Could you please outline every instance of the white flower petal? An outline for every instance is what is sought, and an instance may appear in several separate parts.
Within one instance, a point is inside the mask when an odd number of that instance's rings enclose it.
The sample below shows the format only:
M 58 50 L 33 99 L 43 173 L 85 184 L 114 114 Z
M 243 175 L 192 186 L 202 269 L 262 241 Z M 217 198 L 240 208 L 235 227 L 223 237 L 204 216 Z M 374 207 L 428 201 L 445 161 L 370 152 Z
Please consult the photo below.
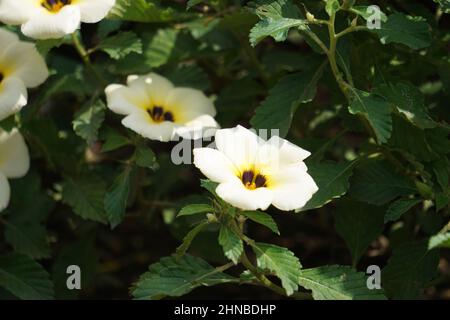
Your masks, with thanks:
M 7 76 L 10 76 L 20 78 L 26 86 L 26 87 L 31 88 L 35 87 L 43 83 L 49 77 L 49 72 L 44 59 L 38 52 L 34 44 L 27 42 L 18 42 L 9 46 L 0 57 L 0 64 L 5 65 Z
M 29 37 L 37 39 L 47 39 L 60 38 L 68 34 L 75 32 L 80 26 L 80 8 L 75 5 L 66 5 L 57 13 L 52 13 L 43 8 L 39 12 L 38 14 L 34 14 L 29 20 L 22 25 L 22 33 Z
M 0 58 L 5 50 L 10 46 L 18 42 L 19 40 L 18 36 L 14 33 L 6 30 L 4 29 L 0 29 Z M 2 64 L 1 59 L 0 60 L 0 64 Z M 0 7 L 1 5 L 1 0 L 0 1 Z
M 311 176 L 305 171 L 303 166 L 287 166 L 283 168 L 274 176 L 269 178 L 269 187 L 273 194 L 273 199 L 272 204 L 280 210 L 288 211 L 302 208 L 311 198 L 315 192 L 317 192 L 318 188 Z
M 128 77 L 127 82 L 128 86 L 136 92 L 140 92 L 140 94 L 144 94 L 148 99 L 147 103 L 156 106 L 165 106 L 165 102 L 167 97 L 174 87 L 172 83 L 167 79 L 157 74 L 153 73 L 150 73 L 144 76 L 138 76 L 134 75 Z
M 153 123 L 150 117 L 147 112 L 143 111 L 137 111 L 127 116 L 122 120 L 122 124 L 126 127 L 146 138 L 159 141 L 166 142 L 173 140 L 175 140 L 176 134 L 176 130 L 178 126 L 175 123 L 166 121 L 159 123 Z
M 113 84 L 108 86 L 105 90 L 107 101 L 107 105 L 109 109 L 118 114 L 128 115 L 134 112 L 141 111 L 141 106 L 143 106 L 146 102 L 147 97 L 140 94 L 123 85 Z
M 258 149 L 265 142 L 253 132 L 239 125 L 237 127 L 229 129 L 222 129 L 217 131 L 215 135 L 215 142 L 218 150 L 222 152 L 238 167 L 252 166 L 254 164 L 257 154 Z
M 275 147 L 279 149 L 280 159 L 280 163 L 288 164 L 289 163 L 297 163 L 301 162 L 310 156 L 311 154 L 309 151 L 305 150 L 290 142 L 284 139 L 277 136 L 272 136 L 266 143 L 267 145 Z
M 24 23 L 38 10 L 40 5 L 38 1 L 34 0 L 0 0 L 0 21 L 6 24 L 17 25 Z
M 178 128 L 176 132 L 181 137 L 188 139 L 199 139 L 203 137 L 207 138 L 214 136 L 217 130 L 220 126 L 212 116 L 204 114 L 186 123 L 181 127 Z
M 108 13 L 115 4 L 115 0 L 78 0 L 76 3 L 77 6 L 79 6 L 81 14 L 81 21 L 87 23 L 96 23 L 105 18 Z
M 14 129 L 10 132 L 0 131 L 0 171 L 8 178 L 19 178 L 24 176 L 28 172 L 30 165 L 30 161 L 28 149 L 22 136 L 17 129 Z
M 20 111 L 27 103 L 27 90 L 24 84 L 20 79 L 13 77 L 9 77 L 4 79 L 0 84 L 0 121 Z
M 2 211 L 8 206 L 10 198 L 10 188 L 9 183 L 6 177 L 0 171 L 0 212 Z
M 236 172 L 237 171 L 233 164 L 224 154 L 219 151 L 215 149 L 209 148 L 196 148 L 193 150 L 194 158 L 194 165 L 209 179 L 215 182 L 221 182 L 234 181 L 237 175 Z
M 236 177 L 233 181 L 225 182 L 220 184 L 216 189 L 217 194 L 224 200 L 234 206 L 241 209 L 246 210 L 259 210 L 257 209 L 265 210 L 269 207 L 272 201 L 273 194 L 272 191 L 266 188 L 258 188 L 254 190 L 250 190 L 245 187 L 240 180 Z
M 187 122 L 192 120 L 196 118 L 201 115 L 205 114 L 209 115 L 213 117 L 216 115 L 216 110 L 213 103 L 209 98 L 205 96 L 203 92 L 195 89 L 187 88 L 176 88 L 171 90 L 165 101 L 167 106 L 173 107 L 177 117 L 181 117 L 181 122 Z

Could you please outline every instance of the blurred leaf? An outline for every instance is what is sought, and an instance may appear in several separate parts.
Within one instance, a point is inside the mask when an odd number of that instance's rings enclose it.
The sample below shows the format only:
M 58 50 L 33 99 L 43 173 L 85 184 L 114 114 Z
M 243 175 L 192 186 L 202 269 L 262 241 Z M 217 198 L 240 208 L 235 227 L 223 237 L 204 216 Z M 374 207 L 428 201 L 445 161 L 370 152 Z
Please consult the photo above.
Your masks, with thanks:
M 274 273 L 281 281 L 283 287 L 286 291 L 288 297 L 298 290 L 298 280 L 301 273 L 301 265 L 298 258 L 290 251 L 288 249 L 271 244 L 261 243 L 255 243 L 252 247 L 257 259 L 257 264 L 259 268 L 268 270 Z
M 134 298 L 140 300 L 152 300 L 164 298 L 166 296 L 177 297 L 185 294 L 200 286 L 210 286 L 225 283 L 236 282 L 240 280 L 223 273 L 220 269 L 216 269 L 211 266 L 205 261 L 199 258 L 188 255 L 185 255 L 179 259 L 172 257 L 164 257 L 158 262 L 150 266 L 148 271 L 141 276 L 136 285 L 132 290 Z
M 180 14 L 173 9 L 168 7 L 161 7 L 149 0 L 117 0 L 115 5 L 108 14 L 108 18 L 130 21 L 150 23 L 161 22 L 166 22 L 190 16 L 187 14 Z
M 204 221 L 189 231 L 185 237 L 184 236 L 182 244 L 176 249 L 176 256 L 180 257 L 185 255 L 187 251 L 191 245 L 192 242 L 199 233 L 208 225 L 208 221 Z
M 437 268 L 439 260 L 439 252 L 436 250 L 428 251 L 428 241 L 421 241 L 419 242 L 407 243 L 394 250 L 392 257 L 389 260 L 387 265 L 382 271 L 383 287 L 390 298 L 397 299 L 416 299 L 422 296 L 424 288 L 426 288 L 432 279 L 437 276 Z
M 381 22 L 381 28 L 371 30 L 379 36 L 381 41 L 383 44 L 398 43 L 406 45 L 413 49 L 421 49 L 429 46 L 431 42 L 431 36 L 429 30 L 429 26 L 423 18 L 419 17 L 412 17 L 399 13 L 395 13 L 388 16 L 387 22 Z
M 104 200 L 104 206 L 106 211 L 108 215 L 108 219 L 111 225 L 111 228 L 115 228 L 119 224 L 121 223 L 125 215 L 129 195 L 131 187 L 130 185 L 133 168 L 129 166 L 126 166 L 123 172 L 118 176 L 116 178 L 113 183 L 110 187 L 105 195 Z
M 5 224 L 5 240 L 13 246 L 14 250 L 18 253 L 24 254 L 33 259 L 41 259 L 50 257 L 50 247 L 47 238 L 47 232 L 45 227 L 35 222 L 21 222 L 17 223 L 6 221 Z
M 385 215 L 384 220 L 385 223 L 398 220 L 403 214 L 407 212 L 413 207 L 423 201 L 419 199 L 399 199 L 391 204 L 387 210 L 387 211 Z
M 158 165 L 155 153 L 150 148 L 145 145 L 141 145 L 137 147 L 135 155 L 135 161 L 137 166 L 154 170 L 158 168 Z
M 300 271 L 299 284 L 307 289 L 312 290 L 312 293 L 315 300 L 386 300 L 382 290 L 371 290 L 367 288 L 366 277 L 364 273 L 358 272 L 347 266 L 330 265 L 309 269 L 304 269 Z
M 15 253 L 11 253 L 0 257 L 0 286 L 8 290 L 20 299 L 31 300 L 43 300 L 52 299 L 54 295 L 53 285 L 49 278 L 49 274 L 37 263 L 27 256 Z
M 327 13 L 331 18 L 331 16 L 336 14 L 336 12 L 340 9 L 340 5 L 339 0 L 326 0 L 326 2 L 325 9 Z
M 98 136 L 98 132 L 104 120 L 106 107 L 104 103 L 100 100 L 97 100 L 94 104 L 88 105 L 77 113 L 73 122 L 73 128 L 77 135 L 78 135 L 87 141 L 88 144 L 91 144 L 97 140 Z
M 436 235 L 431 237 L 428 242 L 428 249 L 431 250 L 437 248 L 450 248 L 450 232 L 445 232 L 447 233 L 440 233 Z
M 351 253 L 353 266 L 356 266 L 361 257 L 372 242 L 380 235 L 383 230 L 383 222 L 384 210 L 378 207 L 372 206 L 358 202 L 345 202 L 340 204 L 334 214 L 335 224 L 336 231 L 345 241 Z
M 192 215 L 202 213 L 213 213 L 214 209 L 211 205 L 207 204 L 191 204 L 182 208 L 178 214 L 177 217 Z
M 98 49 L 105 52 L 113 59 L 117 60 L 121 59 L 125 57 L 132 52 L 142 54 L 143 50 L 142 42 L 140 38 L 133 32 L 121 32 L 116 35 L 109 37 L 102 41 L 97 48 Z

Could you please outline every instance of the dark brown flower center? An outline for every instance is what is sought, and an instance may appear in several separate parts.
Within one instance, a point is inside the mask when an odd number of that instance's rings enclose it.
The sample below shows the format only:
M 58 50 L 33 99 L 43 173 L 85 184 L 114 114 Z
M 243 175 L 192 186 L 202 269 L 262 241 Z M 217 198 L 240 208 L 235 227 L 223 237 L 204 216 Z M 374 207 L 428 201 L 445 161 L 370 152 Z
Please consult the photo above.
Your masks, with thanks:
M 64 6 L 69 5 L 71 4 L 72 0 L 41 0 L 41 6 L 51 12 L 59 12 Z
M 2 74 L 0 71 L 0 84 L 1 84 L 4 78 L 3 72 Z
M 174 118 L 173 114 L 169 111 L 165 111 L 163 107 L 159 106 L 155 106 L 146 110 L 154 122 L 161 122 L 165 121 L 174 122 Z
M 267 185 L 267 180 L 265 176 L 258 173 L 256 173 L 252 170 L 247 170 L 243 172 L 241 176 L 241 180 L 244 185 L 247 189 L 253 190 L 262 187 L 266 187 Z

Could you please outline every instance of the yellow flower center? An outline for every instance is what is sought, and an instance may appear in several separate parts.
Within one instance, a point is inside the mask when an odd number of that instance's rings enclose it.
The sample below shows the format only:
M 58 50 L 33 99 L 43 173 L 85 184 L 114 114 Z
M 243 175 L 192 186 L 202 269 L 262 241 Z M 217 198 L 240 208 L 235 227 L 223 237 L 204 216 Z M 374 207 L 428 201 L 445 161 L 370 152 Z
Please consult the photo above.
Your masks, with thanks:
M 41 0 L 41 6 L 53 13 L 56 13 L 60 11 L 64 6 L 69 5 L 72 3 L 72 0 Z
M 250 190 L 254 190 L 261 187 L 267 187 L 267 178 L 263 175 L 259 173 L 254 170 L 246 170 L 244 171 L 243 171 L 240 177 L 241 180 L 245 187 Z
M 147 111 L 151 118 L 154 122 L 159 123 L 166 121 L 173 122 L 175 122 L 174 116 L 172 112 L 168 111 L 166 111 L 163 107 L 159 106 L 154 106 L 150 108 L 147 108 Z

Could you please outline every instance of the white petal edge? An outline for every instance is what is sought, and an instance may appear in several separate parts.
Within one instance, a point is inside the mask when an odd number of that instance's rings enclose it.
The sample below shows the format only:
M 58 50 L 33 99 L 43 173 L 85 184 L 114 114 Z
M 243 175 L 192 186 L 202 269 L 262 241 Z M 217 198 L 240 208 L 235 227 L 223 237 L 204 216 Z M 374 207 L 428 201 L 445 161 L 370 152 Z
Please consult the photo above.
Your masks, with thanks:
M 234 181 L 237 175 L 237 171 L 233 164 L 224 154 L 219 151 L 215 149 L 209 148 L 197 148 L 193 150 L 194 158 L 194 165 L 209 179 L 215 182 L 221 182 Z
M 280 162 L 285 164 L 290 163 L 290 164 L 297 163 L 301 162 L 310 156 L 311 154 L 309 151 L 305 150 L 298 146 L 284 139 L 277 136 L 272 136 L 266 143 L 267 145 L 275 147 L 279 149 L 280 157 Z
M 172 122 L 167 121 L 159 123 L 152 123 L 150 116 L 144 111 L 138 111 L 140 112 L 135 112 L 127 116 L 122 120 L 122 124 L 126 127 L 130 129 L 144 137 L 153 140 L 157 140 L 162 142 L 166 142 L 176 140 L 176 130 L 178 126 Z
M 20 0 L 22 1 L 14 0 L 0 0 L 0 21 L 6 24 L 14 25 L 18 25 L 24 23 L 30 19 L 39 9 L 39 3 L 35 0 Z
M 116 84 L 112 84 L 106 87 L 105 92 L 107 103 L 108 108 L 115 113 L 123 115 L 128 115 L 142 110 L 140 106 L 144 104 L 146 97 L 137 94 L 124 85 Z
M 0 171 L 8 178 L 20 178 L 26 175 L 30 167 L 30 159 L 28 149 L 26 145 L 22 135 L 17 129 L 14 129 L 10 132 L 0 131 Z
M 76 4 L 80 9 L 81 17 L 81 21 L 85 23 L 96 23 L 105 18 L 108 13 L 115 4 L 115 0 L 78 0 Z
M 4 51 L 10 46 L 20 41 L 18 37 L 15 33 L 2 29 L 0 29 L 0 57 L 2 56 Z M 0 0 L 0 4 L 1 2 L 1 0 Z M 0 60 L 1 62 L 1 57 Z
M 213 118 L 216 114 L 216 110 L 213 103 L 202 91 L 190 88 L 186 88 L 178 87 L 171 90 L 165 101 L 165 105 L 174 108 L 174 113 L 175 111 L 177 117 L 181 117 L 180 121 L 188 122 L 204 114 L 211 115 Z
M 183 138 L 188 139 L 194 140 L 202 138 L 209 138 L 214 136 L 217 131 L 220 127 L 216 120 L 212 116 L 204 114 L 188 122 L 176 130 L 177 135 Z
M 5 119 L 10 116 L 18 112 L 27 104 L 27 100 L 28 96 L 26 87 L 22 80 L 14 77 L 7 77 L 1 82 L 0 87 L 0 121 Z
M 0 58 L 1 63 L 6 65 L 6 75 L 19 78 L 22 80 L 26 87 L 33 88 L 43 83 L 49 77 L 49 72 L 44 59 L 38 52 L 34 44 L 29 42 L 18 42 L 9 46 L 3 53 Z
M 74 5 L 66 5 L 58 13 L 54 14 L 49 12 L 44 9 L 39 11 L 39 13 L 34 15 L 26 22 L 21 26 L 22 33 L 29 37 L 36 39 L 54 39 L 61 38 L 66 35 L 74 33 L 79 28 L 81 19 L 79 6 Z
M 272 201 L 273 195 L 272 191 L 266 188 L 258 188 L 254 190 L 250 190 L 245 187 L 240 180 L 236 177 L 233 181 L 226 182 L 224 183 L 220 183 L 216 189 L 216 193 L 225 201 L 229 203 L 234 206 L 243 210 L 259 210 L 257 209 L 265 210 L 269 207 Z
M 8 205 L 10 200 L 10 186 L 8 181 L 4 174 L 0 171 L 0 212 L 7 208 Z
M 132 75 L 127 78 L 127 83 L 130 88 L 136 92 L 140 92 L 140 94 L 144 94 L 148 98 L 148 103 L 153 105 L 160 106 L 165 106 L 166 100 L 170 93 L 174 88 L 173 84 L 167 79 L 155 73 L 151 73 L 142 76 Z

